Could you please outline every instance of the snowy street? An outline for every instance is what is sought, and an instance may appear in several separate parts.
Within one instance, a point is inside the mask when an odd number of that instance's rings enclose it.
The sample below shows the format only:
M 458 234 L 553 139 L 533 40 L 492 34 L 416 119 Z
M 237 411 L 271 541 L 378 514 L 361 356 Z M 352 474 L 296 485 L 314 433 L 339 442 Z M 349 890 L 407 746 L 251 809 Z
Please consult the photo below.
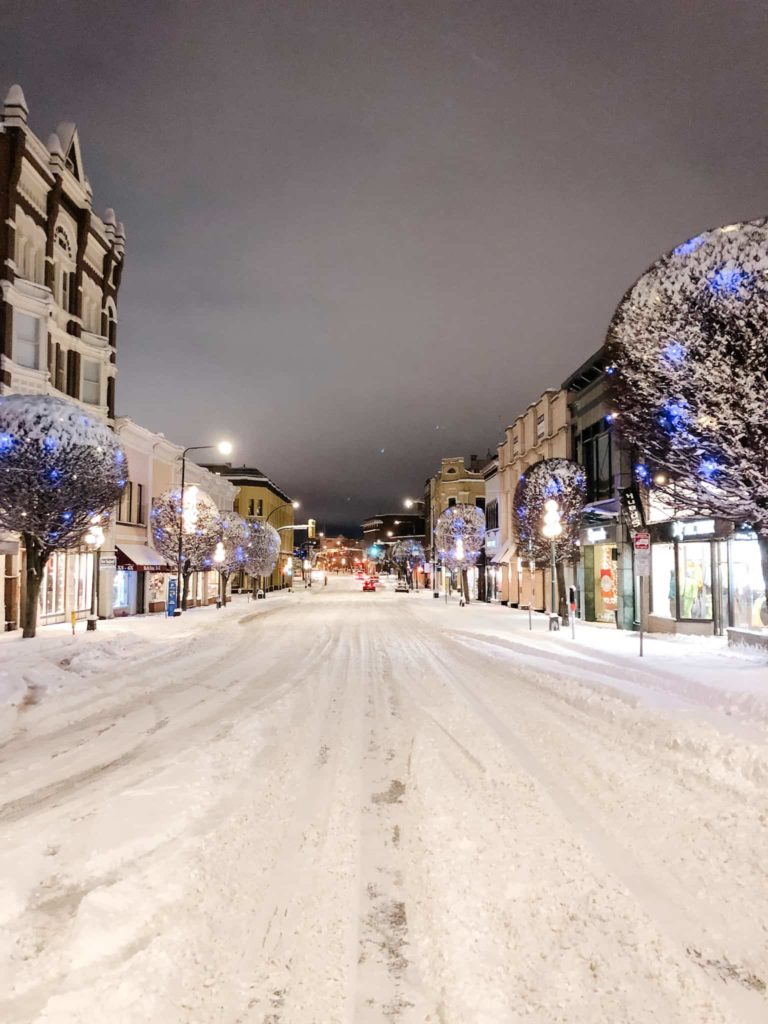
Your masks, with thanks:
M 428 591 L 397 595 L 392 581 L 367 594 L 356 580 L 331 578 L 329 585 L 181 617 L 102 623 L 93 635 L 46 627 L 34 641 L 4 638 L 0 646 L 2 804 L 0 810 L 1 1021 L 5 1024 L 365 1024 L 557 1024 L 763 1024 L 768 1018 L 768 669 L 758 657 L 728 652 L 719 641 L 649 640 L 646 659 L 637 658 L 637 636 L 595 627 L 548 636 L 545 623 L 501 607 L 445 605 Z

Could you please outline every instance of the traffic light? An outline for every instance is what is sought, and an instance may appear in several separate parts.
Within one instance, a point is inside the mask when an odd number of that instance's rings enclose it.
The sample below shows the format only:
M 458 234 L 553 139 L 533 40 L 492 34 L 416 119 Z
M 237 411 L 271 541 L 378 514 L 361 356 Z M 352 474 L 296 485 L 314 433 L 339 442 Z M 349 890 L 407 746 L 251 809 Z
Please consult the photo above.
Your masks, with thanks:
M 313 540 L 316 538 L 316 520 L 312 518 L 308 518 L 308 539 Z

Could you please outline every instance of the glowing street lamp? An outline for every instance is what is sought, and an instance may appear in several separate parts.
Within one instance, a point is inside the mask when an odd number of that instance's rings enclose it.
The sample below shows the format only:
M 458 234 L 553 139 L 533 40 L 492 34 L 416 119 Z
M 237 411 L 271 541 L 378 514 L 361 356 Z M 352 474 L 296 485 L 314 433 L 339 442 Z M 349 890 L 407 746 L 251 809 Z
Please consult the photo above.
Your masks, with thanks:
M 100 551 L 105 539 L 104 531 L 101 525 L 101 516 L 92 516 L 90 528 L 84 537 L 85 543 L 89 545 L 93 556 L 92 588 L 90 613 L 87 622 L 87 631 L 96 631 L 98 619 L 99 571 Z
M 542 535 L 551 541 L 551 600 L 550 629 L 559 628 L 559 621 L 556 608 L 556 540 L 562 533 L 562 527 L 558 503 L 552 498 L 545 503 L 545 513 L 543 519 Z
M 180 491 L 180 520 L 178 551 L 176 602 L 174 616 L 181 614 L 181 584 L 183 549 L 183 534 L 194 531 L 194 526 L 186 524 L 196 517 L 196 492 L 195 494 L 194 511 L 190 511 L 190 502 L 185 503 L 185 481 L 186 457 L 188 452 L 195 451 L 217 449 L 219 453 L 225 457 L 231 455 L 234 446 L 227 440 L 223 440 L 214 445 L 196 446 L 190 446 L 183 449 L 181 459 L 182 465 Z

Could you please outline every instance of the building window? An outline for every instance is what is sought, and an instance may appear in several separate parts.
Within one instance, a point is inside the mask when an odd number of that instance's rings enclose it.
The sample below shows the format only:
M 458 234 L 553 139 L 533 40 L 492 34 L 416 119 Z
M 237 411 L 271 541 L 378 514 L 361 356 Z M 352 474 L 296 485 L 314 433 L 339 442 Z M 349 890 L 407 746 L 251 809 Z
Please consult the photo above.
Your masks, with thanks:
M 99 361 L 89 360 L 83 360 L 82 367 L 82 387 L 81 396 L 83 401 L 89 404 L 98 405 L 101 403 L 101 369 Z
M 121 494 L 118 507 L 118 521 L 122 523 L 132 523 L 131 515 L 133 483 L 128 481 L 122 491 Z
M 581 462 L 585 470 L 587 479 L 587 502 L 593 502 L 607 499 L 613 497 L 613 475 L 611 434 L 605 418 L 582 431 L 580 436 Z
M 255 499 L 252 498 L 248 500 L 248 516 L 252 518 L 255 514 Z
M 498 529 L 499 522 L 498 515 L 498 501 L 494 499 L 487 503 L 485 508 L 486 530 L 494 530 Z
M 455 506 L 456 504 L 456 498 L 454 497 L 449 497 L 447 507 L 450 508 Z
M 263 516 L 263 499 L 258 499 L 257 506 L 257 514 L 258 518 Z
M 145 525 L 144 512 L 144 484 L 137 484 L 137 497 L 135 513 L 135 521 L 137 525 Z
M 484 511 L 486 507 L 486 500 L 484 496 L 480 496 L 475 498 L 475 506 L 479 509 Z
M 40 369 L 40 322 L 39 318 L 22 313 L 16 312 L 14 318 L 14 335 L 13 356 L 14 360 L 18 365 L 34 369 Z
M 538 441 L 544 438 L 546 430 L 545 427 L 545 414 L 540 414 L 537 418 L 537 426 L 536 431 L 537 441 Z

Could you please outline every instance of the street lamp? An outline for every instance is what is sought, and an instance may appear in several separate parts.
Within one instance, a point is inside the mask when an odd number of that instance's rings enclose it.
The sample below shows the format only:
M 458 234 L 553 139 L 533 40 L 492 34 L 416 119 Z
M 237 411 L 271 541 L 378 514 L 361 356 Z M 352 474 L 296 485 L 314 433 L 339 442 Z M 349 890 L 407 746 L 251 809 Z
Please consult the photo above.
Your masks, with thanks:
M 222 541 L 219 541 L 216 546 L 213 556 L 213 562 L 217 565 L 219 574 L 219 607 L 225 603 L 225 593 L 222 586 L 223 582 L 223 578 L 221 572 L 221 566 L 226 557 L 224 546 Z
M 277 506 L 271 510 L 264 521 L 266 525 L 275 513 L 280 510 L 287 507 L 291 507 L 295 510 L 300 509 L 300 501 L 293 501 L 285 502 Z M 261 578 L 262 584 L 261 588 L 263 597 L 266 598 L 266 577 L 262 576 Z M 281 542 L 281 554 L 282 552 L 282 540 Z
M 545 504 L 544 524 L 542 528 L 543 536 L 550 539 L 551 573 L 551 608 L 549 624 L 550 631 L 559 629 L 559 619 L 556 607 L 556 539 L 562 534 L 562 527 L 558 503 L 550 498 Z
M 94 516 L 91 520 L 91 525 L 83 540 L 92 548 L 93 559 L 91 606 L 87 624 L 87 631 L 95 631 L 97 627 L 98 617 L 99 571 L 100 551 L 105 539 L 104 531 L 100 524 L 101 516 Z
M 224 440 L 217 444 L 201 446 L 190 446 L 185 448 L 182 453 L 182 466 L 180 492 L 179 529 L 177 576 L 176 605 L 174 612 L 174 616 L 181 614 L 181 585 L 184 525 L 184 502 L 186 457 L 188 452 L 195 451 L 217 449 L 221 455 L 226 456 L 232 454 L 233 446 L 231 442 Z

